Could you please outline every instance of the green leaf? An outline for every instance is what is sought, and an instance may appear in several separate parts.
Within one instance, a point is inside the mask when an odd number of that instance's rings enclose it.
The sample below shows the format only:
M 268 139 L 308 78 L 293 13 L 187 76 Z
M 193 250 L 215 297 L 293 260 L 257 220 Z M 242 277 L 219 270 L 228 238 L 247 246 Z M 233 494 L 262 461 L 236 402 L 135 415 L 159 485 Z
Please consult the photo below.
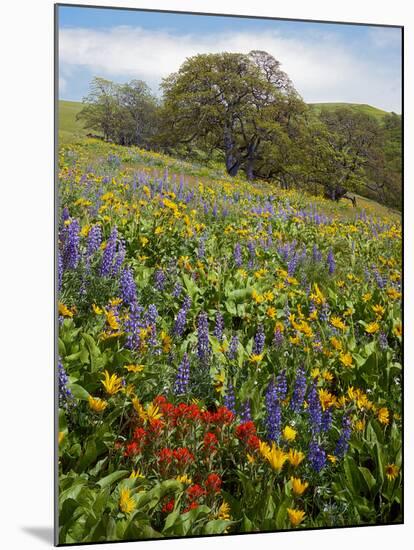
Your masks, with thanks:
M 224 520 L 216 519 L 208 522 L 205 526 L 203 530 L 204 535 L 205 534 L 220 534 L 224 532 L 230 525 L 234 524 L 234 522 L 228 520 Z
M 130 472 L 127 470 L 119 470 L 117 471 L 112 473 L 106 476 L 96 483 L 103 489 L 111 485 L 115 482 L 125 477 Z
M 69 385 L 69 388 L 75 398 L 80 400 L 87 401 L 90 395 L 85 388 L 84 388 L 78 384 L 74 383 Z

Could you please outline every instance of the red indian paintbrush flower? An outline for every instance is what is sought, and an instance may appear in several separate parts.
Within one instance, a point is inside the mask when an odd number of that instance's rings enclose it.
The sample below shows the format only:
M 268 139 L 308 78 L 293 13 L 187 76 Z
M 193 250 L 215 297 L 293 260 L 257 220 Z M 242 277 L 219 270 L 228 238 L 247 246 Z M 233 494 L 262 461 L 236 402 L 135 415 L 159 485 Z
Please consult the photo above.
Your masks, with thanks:
M 207 477 L 205 484 L 206 489 L 208 493 L 216 493 L 220 492 L 221 488 L 222 480 L 218 474 L 214 473 L 210 473 Z

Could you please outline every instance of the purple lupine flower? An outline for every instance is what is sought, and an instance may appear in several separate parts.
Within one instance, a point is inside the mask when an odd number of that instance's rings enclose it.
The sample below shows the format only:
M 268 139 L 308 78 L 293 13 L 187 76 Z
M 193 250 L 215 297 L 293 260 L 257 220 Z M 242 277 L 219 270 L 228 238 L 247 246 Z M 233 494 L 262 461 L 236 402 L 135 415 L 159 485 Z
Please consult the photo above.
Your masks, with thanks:
M 87 258 L 90 258 L 99 248 L 101 244 L 102 238 L 102 234 L 100 225 L 94 224 L 91 228 L 88 234 L 87 241 Z
M 173 290 L 172 294 L 174 298 L 176 298 L 180 297 L 181 293 L 182 293 L 183 289 L 182 285 L 180 283 L 176 283 L 173 289 Z
M 176 378 L 174 386 L 174 393 L 177 395 L 186 393 L 189 382 L 190 376 L 190 364 L 189 359 L 187 354 L 184 354 L 182 361 L 179 366 L 177 372 Z
M 326 322 L 329 318 L 330 310 L 329 306 L 327 302 L 324 302 L 322 305 L 320 316 L 320 320 L 324 322 Z
M 118 244 L 118 248 L 116 256 L 114 260 L 112 268 L 111 273 L 115 277 L 119 272 L 125 259 L 126 251 L 124 243 L 121 240 Z
M 234 248 L 233 257 L 236 267 L 240 268 L 242 264 L 242 256 L 241 247 L 239 243 L 237 243 Z
M 282 370 L 278 375 L 276 379 L 275 395 L 277 396 L 278 401 L 282 401 L 286 398 L 287 390 L 287 385 L 286 374 L 285 370 Z
M 304 367 L 303 366 L 299 366 L 296 372 L 296 376 L 294 384 L 294 388 L 291 400 L 290 406 L 293 411 L 297 413 L 302 410 L 307 388 L 307 384 Z
M 386 279 L 381 276 L 377 267 L 373 264 L 372 267 L 372 271 L 373 275 L 378 287 L 381 289 L 383 289 L 386 285 Z
M 243 423 L 247 422 L 252 420 L 251 415 L 250 401 L 248 400 L 246 400 L 242 406 L 240 413 L 241 419 Z
M 348 414 L 345 413 L 342 420 L 342 431 L 337 443 L 334 453 L 338 458 L 343 458 L 348 450 L 350 437 L 351 437 L 351 420 Z
M 273 340 L 273 346 L 277 349 L 281 347 L 283 343 L 284 339 L 283 333 L 279 327 L 277 327 L 274 333 Z
M 237 355 L 239 343 L 239 339 L 237 335 L 233 335 L 230 341 L 229 348 L 227 354 L 228 358 L 231 360 L 235 359 Z
M 332 412 L 332 408 L 328 407 L 322 414 L 321 428 L 323 432 L 327 432 L 331 429 L 333 417 Z
M 321 431 L 322 415 L 322 409 L 319 398 L 315 383 L 313 383 L 310 388 L 308 395 L 308 407 L 307 411 L 310 418 L 311 430 L 313 434 L 317 434 Z
M 234 390 L 233 386 L 231 382 L 228 382 L 226 392 L 224 398 L 224 404 L 228 410 L 229 409 L 233 414 L 236 414 L 235 403 L 236 405 Z
M 59 250 L 58 252 L 57 258 L 58 270 L 58 291 L 60 291 L 62 286 L 63 272 L 63 259 L 61 254 Z
M 191 306 L 191 298 L 188 296 L 186 296 L 183 302 L 182 306 L 177 315 L 175 321 L 173 332 L 178 337 L 182 336 L 185 330 L 187 321 L 187 315 L 188 311 Z
M 263 326 L 261 323 L 258 327 L 256 334 L 254 338 L 253 350 L 252 351 L 253 355 L 260 355 L 263 353 L 265 342 L 265 336 Z
M 205 249 L 206 237 L 204 236 L 202 236 L 199 240 L 198 250 L 197 255 L 199 259 L 203 259 L 205 256 Z
M 296 253 L 294 253 L 291 257 L 288 263 L 288 274 L 289 276 L 293 276 L 295 273 L 297 269 L 299 261 L 298 257 Z
M 166 278 L 165 274 L 162 269 L 161 271 L 160 269 L 155 271 L 154 276 L 154 288 L 159 291 L 160 291 L 164 290 L 166 283 Z
M 117 238 L 118 232 L 116 227 L 114 227 L 107 241 L 103 254 L 101 266 L 101 276 L 107 277 L 111 274 L 114 260 L 116 251 L 117 242 Z
M 249 241 L 247 245 L 247 246 L 249 253 L 249 257 L 248 266 L 250 269 L 253 268 L 254 264 L 254 261 L 256 256 L 256 252 L 255 247 L 253 241 Z
M 208 318 L 207 313 L 201 312 L 198 317 L 197 325 L 198 335 L 197 351 L 199 359 L 203 362 L 207 362 L 210 352 L 209 333 Z
M 312 254 L 313 261 L 316 263 L 321 261 L 322 259 L 322 255 L 318 248 L 316 244 L 314 244 Z
M 223 337 L 224 325 L 224 321 L 223 316 L 219 310 L 216 314 L 215 320 L 214 335 L 219 341 L 222 341 Z
M 80 227 L 78 219 L 72 219 L 69 225 L 64 227 L 66 228 L 63 231 L 63 266 L 64 270 L 69 269 L 74 269 L 77 267 L 80 257 L 79 247 L 80 237 L 79 235 L 80 231 Z
M 130 305 L 137 300 L 137 292 L 136 285 L 134 280 L 133 273 L 131 268 L 127 266 L 122 270 L 120 280 L 120 286 L 121 296 L 125 304 Z
M 70 219 L 70 215 L 69 211 L 67 207 L 64 207 L 62 211 L 62 221 L 64 222 Z
M 388 339 L 386 334 L 384 333 L 386 332 L 380 332 L 379 337 L 379 343 L 380 349 L 384 350 L 387 349 L 388 345 Z
M 59 406 L 67 410 L 74 405 L 74 399 L 71 391 L 68 387 L 69 379 L 59 357 L 58 364 L 58 400 Z
M 323 346 L 321 341 L 319 338 L 315 338 L 313 343 L 312 345 L 315 352 L 321 353 L 323 350 Z
M 267 388 L 265 397 L 266 413 L 266 418 L 265 422 L 267 434 L 268 439 L 277 442 L 279 440 L 281 433 L 281 410 L 279 400 L 278 402 L 277 390 L 273 380 L 269 384 Z
M 336 265 L 334 258 L 334 255 L 332 249 L 330 249 L 328 253 L 327 260 L 328 271 L 331 275 L 334 273 Z
M 140 329 L 144 327 L 143 318 L 143 308 L 135 302 L 131 304 L 128 318 L 125 324 L 125 331 L 127 335 L 126 340 L 125 347 L 128 349 L 135 350 L 139 348 L 141 342 L 140 335 Z
M 316 439 L 312 439 L 310 442 L 309 447 L 308 459 L 313 469 L 318 473 L 322 470 L 325 465 L 326 461 L 326 454 L 322 447 L 318 443 Z
M 158 312 L 156 307 L 154 304 L 150 304 L 148 307 L 145 317 L 145 321 L 147 326 L 155 325 L 158 318 Z

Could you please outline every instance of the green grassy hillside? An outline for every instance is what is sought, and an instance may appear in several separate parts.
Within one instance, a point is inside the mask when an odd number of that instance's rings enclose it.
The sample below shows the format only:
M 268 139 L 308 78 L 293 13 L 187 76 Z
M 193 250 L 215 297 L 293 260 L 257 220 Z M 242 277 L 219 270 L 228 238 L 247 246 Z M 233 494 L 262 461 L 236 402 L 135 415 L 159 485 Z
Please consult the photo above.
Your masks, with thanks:
M 327 103 L 310 103 L 309 105 L 314 111 L 319 112 L 324 108 L 334 110 L 341 107 L 347 107 L 351 109 L 356 112 L 361 112 L 365 114 L 369 115 L 375 118 L 378 122 L 382 122 L 384 116 L 388 114 L 388 112 L 372 106 L 367 104 L 342 103 L 338 102 L 332 102 Z
M 83 128 L 83 123 L 76 120 L 76 116 L 82 108 L 82 103 L 73 101 L 60 100 L 58 104 L 58 123 L 59 139 L 62 141 L 69 141 L 86 135 L 89 132 Z

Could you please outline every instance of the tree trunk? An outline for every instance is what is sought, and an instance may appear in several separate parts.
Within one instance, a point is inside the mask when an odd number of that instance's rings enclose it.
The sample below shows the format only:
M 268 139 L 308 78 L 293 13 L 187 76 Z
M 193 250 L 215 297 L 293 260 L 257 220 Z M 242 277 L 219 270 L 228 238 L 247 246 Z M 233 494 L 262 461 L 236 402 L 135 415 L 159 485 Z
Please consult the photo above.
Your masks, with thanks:
M 234 140 L 230 128 L 225 128 L 224 133 L 224 137 L 225 159 L 226 169 L 229 175 L 233 177 L 236 176 L 238 171 L 240 167 L 240 159 L 235 156 L 234 151 Z

